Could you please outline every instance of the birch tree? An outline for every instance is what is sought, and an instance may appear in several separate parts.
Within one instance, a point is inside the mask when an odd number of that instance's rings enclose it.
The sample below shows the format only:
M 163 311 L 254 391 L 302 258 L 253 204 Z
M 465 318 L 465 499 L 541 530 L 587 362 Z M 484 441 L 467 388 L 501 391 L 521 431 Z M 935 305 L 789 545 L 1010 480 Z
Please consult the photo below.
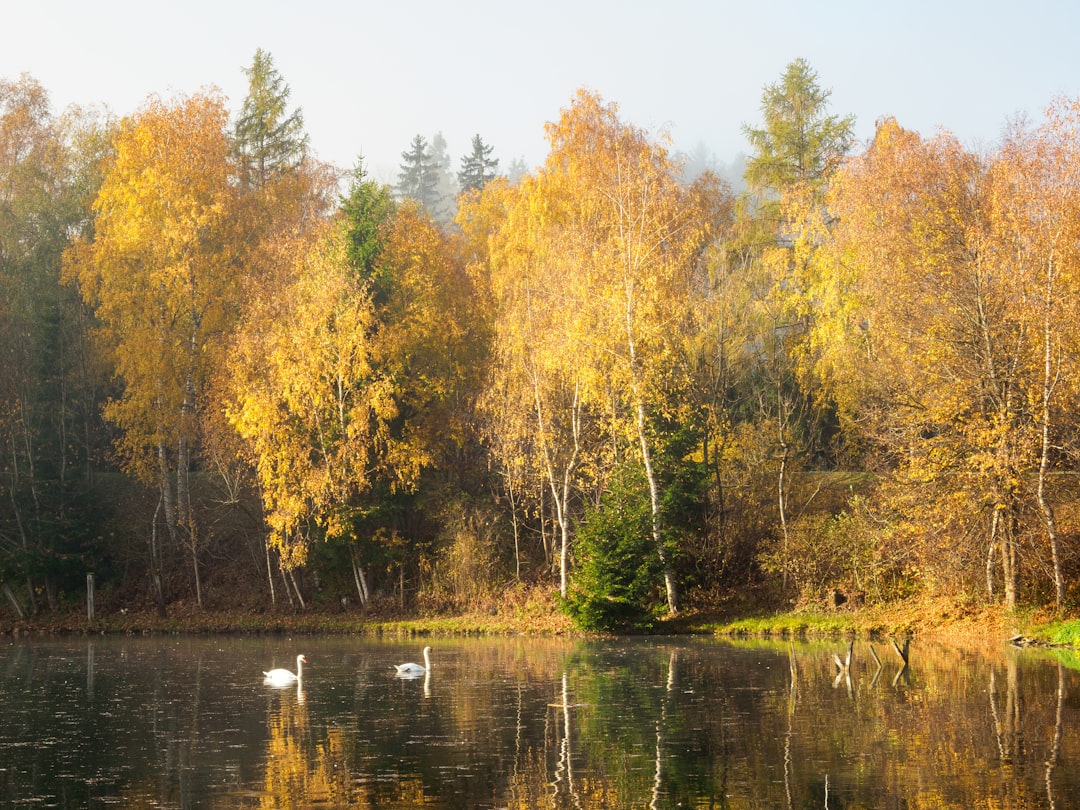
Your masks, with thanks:
M 929 589 L 964 581 L 979 570 L 978 560 L 998 551 L 1007 605 L 1017 604 L 1018 552 L 1025 508 L 1025 471 L 1030 470 L 1033 426 L 1022 380 L 1030 373 L 1030 329 L 1014 287 L 1020 253 L 1004 249 L 992 223 L 989 166 L 985 157 L 966 151 L 947 133 L 926 141 L 889 119 L 880 123 L 872 147 L 841 173 L 831 207 L 838 218 L 835 264 L 858 275 L 849 285 L 861 304 L 847 316 L 846 334 L 863 348 L 847 355 L 853 363 L 846 377 L 859 394 L 839 397 L 854 407 L 854 420 L 894 465 L 885 493 L 896 517 L 892 542 L 905 549 L 907 572 Z
M 105 416 L 122 430 L 116 446 L 125 468 L 159 489 L 159 507 L 169 539 L 189 551 L 198 603 L 202 603 L 199 564 L 200 537 L 191 503 L 190 474 L 199 439 L 199 418 L 208 374 L 220 364 L 225 338 L 238 307 L 238 218 L 225 108 L 219 96 L 198 93 L 168 103 L 152 98 L 133 116 L 122 121 L 114 141 L 114 151 L 94 206 L 95 239 L 72 246 L 66 276 L 75 283 L 101 323 L 100 336 L 111 357 L 124 392 L 105 406 Z M 160 611 L 165 609 L 159 571 L 155 573 Z
M 674 553 L 664 523 L 657 423 L 686 382 L 680 331 L 686 323 L 690 281 L 708 227 L 694 196 L 676 181 L 680 171 L 663 145 L 650 139 L 646 133 L 619 120 L 616 107 L 582 90 L 548 129 L 551 153 L 534 180 L 525 180 L 506 224 L 507 250 L 491 259 L 504 282 L 494 281 L 497 301 L 507 293 L 506 327 L 495 329 L 513 360 L 503 366 L 519 368 L 533 425 L 553 497 L 566 504 L 568 489 L 563 484 L 573 476 L 580 454 L 583 408 L 604 415 L 616 444 L 628 440 L 645 472 L 653 546 L 662 566 L 668 612 L 677 613 L 679 605 Z M 560 471 L 555 475 L 556 434 Z M 524 330 L 513 338 L 511 328 Z
M 256 471 L 272 545 L 277 549 L 285 572 L 290 573 L 305 562 L 315 529 L 329 537 L 346 536 L 352 531 L 354 497 L 370 486 L 374 446 L 397 411 L 388 382 L 374 372 L 370 330 L 374 318 L 368 287 L 352 273 L 345 256 L 345 238 L 340 229 L 327 226 L 322 232 L 296 241 L 292 246 L 293 263 L 289 277 L 274 293 L 252 304 L 240 329 L 231 363 L 235 394 L 228 417 L 249 448 Z M 296 595 L 303 597 L 293 580 Z
M 1060 612 L 1065 604 L 1065 586 L 1055 501 L 1061 501 L 1053 474 L 1068 435 L 1067 402 L 1075 402 L 1078 392 L 1076 359 L 1080 338 L 1076 325 L 1080 316 L 1080 144 L 1076 135 L 1080 117 L 1080 102 L 1060 98 L 1049 108 L 1046 122 L 1033 131 L 1020 127 L 1011 131 L 992 169 L 990 195 L 994 229 L 1010 267 L 1005 279 L 1012 287 L 1019 317 L 1027 322 L 1028 350 L 1024 372 L 1018 376 L 1031 411 L 1036 446 L 1031 449 L 1036 465 L 1035 499 L 1050 550 L 1056 606 Z
M 578 233 L 564 227 L 563 214 L 557 210 L 562 201 L 543 199 L 548 190 L 542 180 L 526 177 L 518 187 L 495 186 L 486 196 L 500 195 L 506 199 L 506 218 L 492 240 L 490 281 L 496 307 L 494 358 L 495 380 L 489 402 L 499 424 L 494 444 L 507 470 L 533 469 L 550 492 L 559 537 L 557 565 L 560 595 L 567 597 L 572 532 L 582 459 L 591 420 L 585 406 L 586 369 L 578 352 L 582 335 L 581 278 L 576 265 Z M 547 213 L 535 213 L 547 206 Z

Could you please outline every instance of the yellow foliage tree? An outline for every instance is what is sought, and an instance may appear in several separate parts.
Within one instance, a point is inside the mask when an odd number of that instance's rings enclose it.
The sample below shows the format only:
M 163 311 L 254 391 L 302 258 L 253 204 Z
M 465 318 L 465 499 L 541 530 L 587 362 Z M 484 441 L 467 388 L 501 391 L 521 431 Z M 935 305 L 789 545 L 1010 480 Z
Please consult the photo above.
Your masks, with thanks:
M 631 440 L 636 447 L 648 484 L 653 540 L 663 568 L 669 612 L 678 611 L 678 588 L 662 519 L 654 419 L 667 415 L 675 393 L 685 386 L 681 331 L 688 321 L 688 305 L 697 258 L 709 228 L 698 196 L 677 182 L 678 169 L 664 146 L 619 120 L 617 109 L 590 92 L 579 91 L 570 107 L 547 129 L 552 151 L 537 177 L 524 179 L 508 200 L 505 220 L 491 247 L 492 287 L 496 302 L 496 355 L 509 400 L 528 432 L 563 523 L 563 578 L 566 566 L 569 485 L 580 462 L 584 408 L 606 416 L 616 441 Z
M 571 500 L 577 485 L 586 427 L 583 389 L 587 366 L 580 362 L 582 319 L 580 276 L 575 265 L 581 251 L 574 248 L 580 237 L 552 208 L 566 201 L 544 199 L 550 192 L 544 178 L 525 177 L 515 188 L 491 183 L 473 207 L 461 205 L 462 216 L 491 229 L 490 219 L 480 216 L 483 210 L 502 205 L 502 217 L 492 235 L 487 255 L 490 287 L 495 303 L 494 382 L 486 402 L 497 429 L 493 431 L 495 447 L 509 476 L 509 491 L 534 469 L 551 493 L 559 535 L 559 592 L 566 597 L 572 521 Z
M 369 486 L 376 445 L 387 438 L 387 423 L 397 412 L 389 380 L 375 371 L 371 338 L 374 315 L 369 292 L 347 267 L 341 230 L 329 225 L 291 243 L 293 259 L 288 277 L 271 294 L 251 303 L 238 336 L 231 364 L 235 400 L 229 411 L 230 421 L 249 447 L 257 473 L 272 544 L 278 549 L 284 570 L 291 571 L 306 560 L 310 527 L 319 526 L 330 537 L 349 533 L 352 497 Z
M 450 466 L 454 455 L 466 444 L 469 414 L 485 373 L 484 351 L 487 338 L 485 308 L 478 301 L 474 283 L 462 259 L 460 246 L 414 201 L 405 201 L 384 226 L 385 238 L 380 263 L 391 280 L 385 305 L 378 311 L 377 352 L 382 369 L 393 382 L 396 394 L 409 418 L 401 421 L 389 439 L 380 462 L 393 488 L 412 488 L 424 467 L 437 462 Z
M 189 549 L 195 574 L 196 597 L 202 604 L 198 559 L 199 537 L 191 506 L 189 478 L 208 373 L 220 364 L 226 335 L 237 311 L 240 269 L 237 200 L 226 128 L 228 115 L 220 96 L 206 92 L 166 103 L 154 98 L 119 126 L 111 159 L 95 204 L 95 235 L 92 242 L 77 242 L 69 252 L 66 273 L 95 311 L 101 325 L 99 333 L 123 385 L 123 396 L 106 404 L 105 415 L 123 431 L 117 445 L 127 469 L 160 488 L 160 507 L 169 536 Z M 157 571 L 159 610 L 165 608 Z

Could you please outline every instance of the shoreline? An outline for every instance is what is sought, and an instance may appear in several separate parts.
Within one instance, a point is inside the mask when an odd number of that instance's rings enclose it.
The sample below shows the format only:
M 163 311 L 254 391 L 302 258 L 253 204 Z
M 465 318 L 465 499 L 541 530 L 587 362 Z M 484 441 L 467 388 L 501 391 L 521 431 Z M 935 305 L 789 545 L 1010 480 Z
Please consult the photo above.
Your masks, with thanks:
M 163 619 L 154 611 L 116 611 L 88 620 L 84 612 L 72 610 L 19 620 L 10 616 L 0 617 L 0 637 L 39 637 L 63 635 L 256 634 L 330 634 L 411 637 L 436 636 L 503 635 L 591 638 L 605 635 L 580 631 L 557 609 L 524 611 L 481 611 L 421 614 L 267 610 L 202 610 L 178 602 Z M 1060 619 L 1044 608 L 1022 608 L 1010 613 L 1001 607 L 938 602 L 930 603 L 864 607 L 848 611 L 798 610 L 747 615 L 712 615 L 688 611 L 672 619 L 661 619 L 650 635 L 684 635 L 742 638 L 843 638 L 860 639 L 917 638 L 947 642 L 1010 642 L 1017 646 L 1080 646 L 1080 619 Z

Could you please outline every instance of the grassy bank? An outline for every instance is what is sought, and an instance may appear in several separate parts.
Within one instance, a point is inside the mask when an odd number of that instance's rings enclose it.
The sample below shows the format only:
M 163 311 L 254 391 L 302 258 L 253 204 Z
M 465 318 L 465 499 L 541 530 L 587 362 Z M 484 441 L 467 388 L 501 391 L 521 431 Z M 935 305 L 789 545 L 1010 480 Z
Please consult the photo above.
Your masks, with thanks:
M 0 635 L 116 634 L 139 635 L 179 633 L 234 633 L 345 634 L 411 636 L 416 635 L 567 635 L 576 633 L 570 621 L 560 610 L 556 595 L 541 589 L 510 589 L 500 600 L 477 604 L 466 610 L 452 610 L 444 606 L 429 606 L 424 611 L 404 612 L 393 605 L 383 604 L 367 611 L 353 605 L 346 608 L 318 606 L 296 611 L 288 605 L 201 609 L 189 601 L 170 602 L 164 618 L 149 606 L 139 609 L 99 609 L 93 620 L 88 620 L 85 606 L 78 605 L 20 620 L 13 612 L 0 612 Z
M 731 637 L 830 638 L 843 637 L 872 639 L 879 638 L 914 637 L 952 643 L 994 643 L 1016 640 L 1021 643 L 1063 646 L 1080 646 L 1080 619 L 1059 620 L 1050 609 L 1029 607 L 1010 612 L 1000 606 L 990 606 L 946 600 L 937 600 L 867 607 L 848 611 L 795 611 L 745 616 L 727 619 L 689 622 L 688 631 Z
M 172 603 L 165 618 L 152 611 L 104 611 L 89 622 L 83 607 L 21 620 L 11 614 L 0 615 L 0 635 L 100 634 L 237 633 L 343 634 L 403 636 L 508 635 L 567 636 L 582 635 L 561 611 L 554 594 L 533 591 L 463 611 L 437 610 L 409 614 L 395 611 L 261 609 L 201 610 L 187 603 Z M 1050 610 L 1027 608 L 1010 613 L 1000 607 L 941 600 L 833 611 L 746 612 L 742 615 L 714 615 L 688 612 L 659 623 L 656 633 L 769 638 L 882 638 L 917 637 L 949 642 L 1004 642 L 1020 636 L 1027 643 L 1080 647 L 1080 619 L 1058 620 Z

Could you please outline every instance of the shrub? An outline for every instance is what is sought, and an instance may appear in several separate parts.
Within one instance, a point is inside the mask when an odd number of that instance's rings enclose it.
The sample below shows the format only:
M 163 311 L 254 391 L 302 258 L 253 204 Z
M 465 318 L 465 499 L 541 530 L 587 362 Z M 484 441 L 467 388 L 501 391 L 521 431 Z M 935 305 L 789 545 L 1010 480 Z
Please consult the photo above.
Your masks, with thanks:
M 876 546 L 877 534 L 868 513 L 866 503 L 856 495 L 848 504 L 848 508 L 837 514 L 810 513 L 801 516 L 791 524 L 786 551 L 778 542 L 760 558 L 763 569 L 775 575 L 786 572 L 801 604 L 817 605 L 827 601 L 830 594 L 838 592 L 849 598 L 853 594 L 873 600 L 895 595 L 895 588 L 890 584 L 895 566 L 881 556 Z
M 661 577 L 661 569 L 651 533 L 651 511 L 642 476 L 635 470 L 626 467 L 617 476 L 598 507 L 589 507 L 577 530 L 574 548 L 577 567 L 565 607 L 578 628 L 597 631 L 631 631 L 648 629 L 653 623 L 657 606 L 657 584 Z

